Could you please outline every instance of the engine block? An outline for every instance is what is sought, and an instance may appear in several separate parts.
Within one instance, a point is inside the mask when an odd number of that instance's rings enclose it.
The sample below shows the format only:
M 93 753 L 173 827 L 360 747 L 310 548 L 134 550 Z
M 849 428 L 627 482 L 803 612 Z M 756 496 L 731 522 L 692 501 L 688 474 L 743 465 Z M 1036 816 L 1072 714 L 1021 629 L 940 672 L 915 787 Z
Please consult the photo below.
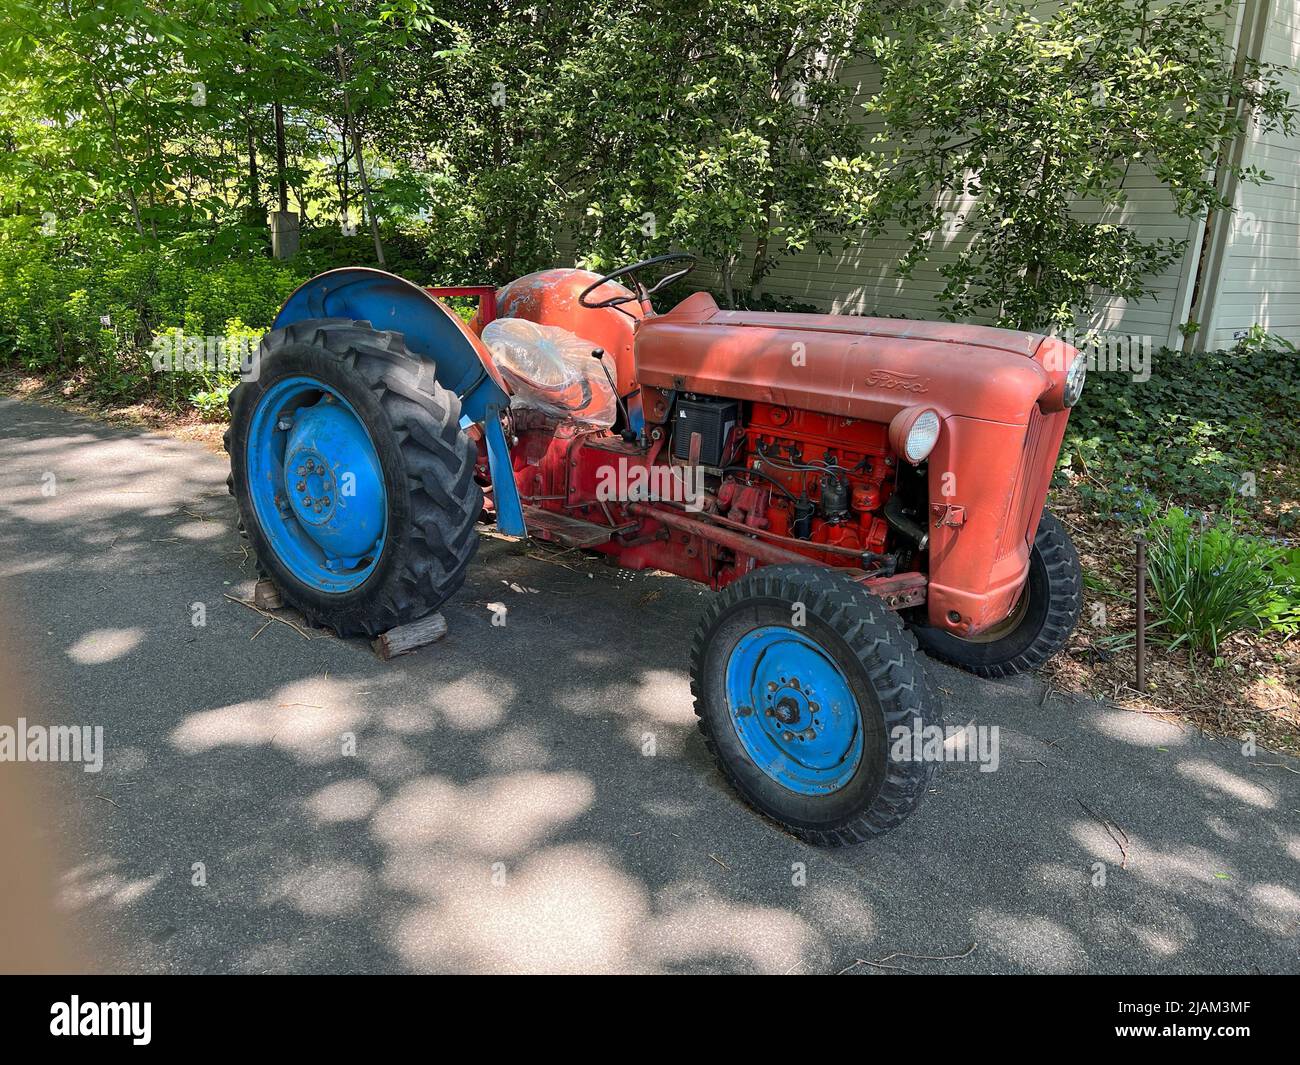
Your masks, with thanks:
M 735 459 L 727 468 L 735 473 L 740 466 L 773 486 L 763 528 L 779 535 L 863 551 L 884 552 L 889 526 L 879 514 L 896 481 L 896 460 L 889 452 L 886 425 L 764 403 L 753 403 L 746 425 L 739 432 Z M 724 485 L 718 496 L 720 509 L 740 494 Z

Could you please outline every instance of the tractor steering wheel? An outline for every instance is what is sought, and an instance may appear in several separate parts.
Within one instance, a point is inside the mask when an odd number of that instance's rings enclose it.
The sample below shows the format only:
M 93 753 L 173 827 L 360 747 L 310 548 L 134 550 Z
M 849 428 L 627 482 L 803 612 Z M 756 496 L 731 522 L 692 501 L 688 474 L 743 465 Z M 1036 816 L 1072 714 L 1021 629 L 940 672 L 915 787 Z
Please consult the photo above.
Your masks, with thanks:
M 578 300 L 581 306 L 594 309 L 615 307 L 637 300 L 645 310 L 649 311 L 649 297 L 670 284 L 688 275 L 696 266 L 695 256 L 685 253 L 669 253 L 621 267 L 595 281 L 579 294 Z M 626 295 L 616 295 L 598 302 L 589 302 L 587 297 L 602 285 L 623 277 L 631 277 L 634 293 Z M 648 289 L 639 280 L 637 273 L 647 268 L 685 260 L 689 265 L 666 275 Z

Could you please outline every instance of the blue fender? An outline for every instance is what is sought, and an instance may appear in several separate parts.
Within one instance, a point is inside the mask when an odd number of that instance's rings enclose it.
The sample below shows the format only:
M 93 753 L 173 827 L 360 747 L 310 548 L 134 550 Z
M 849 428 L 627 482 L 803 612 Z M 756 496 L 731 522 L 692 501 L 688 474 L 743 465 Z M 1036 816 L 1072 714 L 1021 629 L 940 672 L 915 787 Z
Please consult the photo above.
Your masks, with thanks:
M 509 407 L 509 393 L 486 348 L 461 320 L 424 289 L 396 275 L 372 268 L 350 267 L 327 271 L 304 283 L 287 299 L 272 325 L 277 330 L 298 321 L 321 318 L 342 318 L 370 322 L 375 329 L 401 333 L 408 350 L 434 363 L 437 382 L 460 397 L 463 425 L 478 422 L 484 425 L 498 529 L 510 535 L 526 536 L 523 514 L 500 416 Z

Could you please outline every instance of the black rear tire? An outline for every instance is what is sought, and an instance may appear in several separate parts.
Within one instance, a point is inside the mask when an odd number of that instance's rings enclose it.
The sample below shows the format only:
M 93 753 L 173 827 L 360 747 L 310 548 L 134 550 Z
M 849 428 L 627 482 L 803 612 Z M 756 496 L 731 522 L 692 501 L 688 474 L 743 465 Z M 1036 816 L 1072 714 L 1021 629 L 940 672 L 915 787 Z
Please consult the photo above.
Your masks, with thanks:
M 312 622 L 332 628 L 341 635 L 374 635 L 429 614 L 460 588 L 479 541 L 474 525 L 482 507 L 482 490 L 474 480 L 475 448 L 460 426 L 460 398 L 437 383 L 433 362 L 410 353 L 399 334 L 374 330 L 369 323 L 342 319 L 304 320 L 268 334 L 260 345 L 257 379 L 242 382 L 230 393 L 231 425 L 224 438 L 232 468 L 229 484 L 238 504 L 242 526 L 256 554 L 260 571 L 273 580 L 284 598 Z M 301 375 L 321 380 L 344 396 L 364 423 L 378 454 L 387 500 L 387 536 L 375 569 L 362 584 L 344 593 L 327 593 L 300 581 L 276 555 L 259 523 L 247 489 L 247 451 L 250 420 L 261 396 L 280 378 Z
M 896 753 L 899 728 L 911 735 L 942 724 L 937 707 L 932 703 L 913 639 L 893 612 L 850 578 L 824 566 L 778 565 L 763 567 L 730 586 L 712 599 L 699 623 L 691 651 L 691 680 L 700 731 L 721 772 L 750 805 L 802 840 L 825 847 L 859 843 L 899 826 L 920 803 L 932 778 L 936 763 L 912 757 L 910 741 L 903 756 Z M 853 775 L 834 791 L 810 795 L 782 784 L 754 760 L 740 737 L 728 699 L 726 677 L 730 657 L 746 634 L 770 627 L 791 628 L 792 604 L 803 604 L 803 625 L 798 627 L 845 676 L 857 706 L 864 740 L 862 757 Z M 741 707 L 740 714 L 757 712 Z
M 998 678 L 1034 671 L 1065 646 L 1078 621 L 1082 602 L 1082 584 L 1079 558 L 1066 530 L 1056 518 L 1044 511 L 1032 547 L 1022 616 L 1008 631 L 988 640 L 967 640 L 921 623 L 913 629 L 920 647 L 931 656 L 983 677 Z

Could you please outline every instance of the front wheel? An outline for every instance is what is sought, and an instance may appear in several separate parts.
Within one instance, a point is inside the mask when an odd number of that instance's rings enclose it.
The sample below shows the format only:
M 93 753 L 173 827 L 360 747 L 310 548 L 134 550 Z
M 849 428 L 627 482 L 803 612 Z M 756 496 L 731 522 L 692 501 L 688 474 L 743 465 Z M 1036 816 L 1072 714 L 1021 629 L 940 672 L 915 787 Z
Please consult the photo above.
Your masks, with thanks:
M 746 801 L 798 837 L 817 845 L 836 846 L 860 842 L 900 825 L 922 800 L 935 764 L 914 755 L 922 746 L 913 739 L 941 721 L 929 698 L 912 639 L 892 612 L 853 580 L 824 566 L 765 566 L 715 596 L 698 626 L 691 654 L 692 687 L 701 733 L 721 771 Z
M 1055 518 L 1044 511 L 1035 536 L 1025 588 L 1007 620 L 968 640 L 926 625 L 917 625 L 914 631 L 921 648 L 930 655 L 983 677 L 996 678 L 1020 674 L 1037 668 L 1064 647 L 1078 620 L 1082 599 L 1082 584 L 1079 557 L 1063 525 Z

